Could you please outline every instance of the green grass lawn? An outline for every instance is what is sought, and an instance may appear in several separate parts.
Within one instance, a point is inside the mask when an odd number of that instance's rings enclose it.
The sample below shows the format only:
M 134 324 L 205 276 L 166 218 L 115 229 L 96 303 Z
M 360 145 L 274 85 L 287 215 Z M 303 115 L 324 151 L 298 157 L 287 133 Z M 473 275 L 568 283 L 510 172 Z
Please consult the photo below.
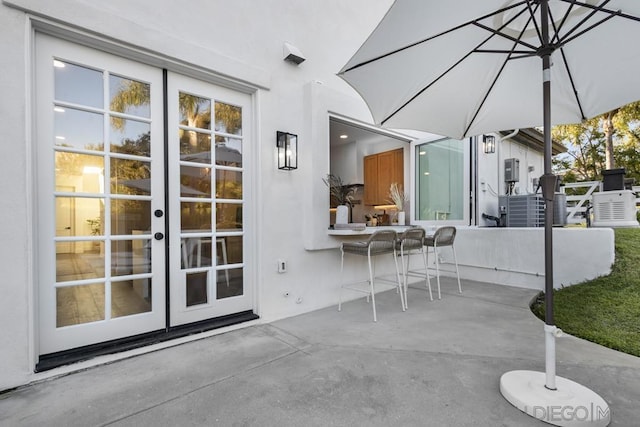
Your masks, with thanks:
M 614 349 L 640 357 L 640 229 L 615 229 L 615 260 L 611 274 L 583 283 L 554 291 L 555 322 L 558 327 L 570 334 Z M 532 305 L 532 310 L 539 318 L 544 319 L 544 296 L 542 296 Z

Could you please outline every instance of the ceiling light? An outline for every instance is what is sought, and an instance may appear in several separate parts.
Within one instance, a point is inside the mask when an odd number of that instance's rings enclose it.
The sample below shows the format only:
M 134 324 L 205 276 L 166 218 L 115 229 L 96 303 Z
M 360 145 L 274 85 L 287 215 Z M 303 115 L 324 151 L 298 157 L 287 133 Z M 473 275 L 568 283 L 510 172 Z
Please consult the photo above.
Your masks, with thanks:
M 426 151 L 421 151 L 420 150 L 419 155 L 423 156 L 421 155 L 426 155 Z
M 344 134 L 343 134 L 338 137 L 341 139 L 347 139 L 348 137 L 348 135 Z

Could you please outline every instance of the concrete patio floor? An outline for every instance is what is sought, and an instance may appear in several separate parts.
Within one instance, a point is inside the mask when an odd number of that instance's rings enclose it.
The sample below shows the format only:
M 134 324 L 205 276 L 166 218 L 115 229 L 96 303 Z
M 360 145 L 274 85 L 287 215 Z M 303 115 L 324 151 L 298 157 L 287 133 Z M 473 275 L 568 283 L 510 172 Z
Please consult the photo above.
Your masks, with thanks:
M 345 304 L 341 313 L 332 307 L 268 324 L 255 325 L 92 368 L 34 384 L 0 395 L 0 426 L 179 426 L 534 426 L 547 425 L 524 414 L 509 404 L 499 393 L 499 378 L 506 371 L 524 369 L 544 371 L 543 325 L 527 308 L 535 291 L 483 283 L 464 281 L 462 295 L 458 294 L 454 280 L 444 279 L 442 300 L 429 301 L 423 289 L 409 289 L 409 310 L 402 313 L 397 294 L 392 291 L 377 295 L 378 322 L 373 324 L 370 306 L 363 298 Z M 557 374 L 576 381 L 600 394 L 611 407 L 612 426 L 635 426 L 640 418 L 640 359 L 568 335 L 557 341 Z

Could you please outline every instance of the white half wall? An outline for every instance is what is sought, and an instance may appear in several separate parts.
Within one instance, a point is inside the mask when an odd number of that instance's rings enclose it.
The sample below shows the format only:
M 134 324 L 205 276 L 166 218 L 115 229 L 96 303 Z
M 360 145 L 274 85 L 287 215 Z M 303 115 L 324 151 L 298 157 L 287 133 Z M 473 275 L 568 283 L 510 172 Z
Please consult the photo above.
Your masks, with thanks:
M 485 282 L 543 290 L 545 281 L 544 248 L 544 228 L 491 228 L 469 227 L 458 228 L 455 245 L 461 278 Z M 613 230 L 608 228 L 553 228 L 554 276 L 554 288 L 561 288 L 609 274 L 615 257 Z M 448 263 L 453 263 L 453 258 L 450 250 L 442 248 L 442 258 Z M 453 265 L 447 265 L 448 270 Z

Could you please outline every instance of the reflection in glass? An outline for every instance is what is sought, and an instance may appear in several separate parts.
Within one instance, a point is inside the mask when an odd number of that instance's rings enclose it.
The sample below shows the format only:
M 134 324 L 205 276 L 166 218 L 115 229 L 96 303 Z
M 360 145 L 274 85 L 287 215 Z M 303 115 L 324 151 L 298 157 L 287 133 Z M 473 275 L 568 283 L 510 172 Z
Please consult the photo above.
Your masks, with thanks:
M 101 278 L 105 276 L 105 262 L 104 255 L 100 253 L 105 242 L 93 241 L 78 241 L 74 242 L 56 242 L 56 282 L 65 282 L 86 279 L 90 279 Z
M 150 162 L 135 160 L 129 160 L 114 158 L 112 157 L 110 162 L 111 184 L 111 191 L 115 194 L 140 195 L 150 195 L 151 177 L 151 166 Z
M 104 115 L 65 107 L 54 107 L 54 128 L 55 140 L 54 144 L 58 146 L 89 150 L 100 151 L 104 151 L 103 130 L 103 116 Z
M 208 267 L 212 266 L 212 249 L 211 238 L 207 237 L 183 237 L 181 243 L 182 269 L 202 267 Z
M 103 73 L 98 71 L 58 60 L 54 60 L 55 99 L 59 101 L 63 101 L 91 107 L 103 108 Z
M 148 118 L 150 117 L 150 86 L 149 84 L 113 75 L 109 75 L 110 110 L 116 112 Z
M 243 257 L 242 236 L 226 236 L 222 237 L 217 237 L 216 241 L 217 249 L 216 255 L 217 265 L 236 264 L 243 262 Z
M 215 155 L 216 165 L 235 167 L 242 167 L 242 140 L 230 138 L 225 138 L 220 136 L 216 136 L 215 151 Z
M 56 288 L 56 327 L 61 327 L 98 321 L 105 319 L 105 297 L 104 282 L 98 284 L 82 285 Z
M 186 166 L 180 166 L 180 181 L 181 185 L 180 189 L 181 197 L 198 197 L 211 198 L 211 168 L 202 168 Z
M 111 117 L 110 148 L 112 152 L 148 157 L 150 156 L 150 124 L 133 120 Z
M 211 130 L 211 99 L 203 98 L 181 92 L 179 94 L 179 102 L 180 124 L 185 126 Z
M 118 282 L 112 282 L 111 287 L 111 317 L 113 318 L 147 312 L 151 311 L 151 278 L 145 278 Z
M 220 102 L 215 102 L 215 128 L 216 132 L 238 135 L 242 135 L 242 108 Z
M 151 272 L 151 249 L 150 240 L 146 239 L 142 240 L 113 240 L 111 243 L 111 272 L 112 276 L 119 276 L 135 274 L 143 274 Z
M 190 273 L 186 275 L 186 306 L 192 306 L 202 304 L 206 304 L 208 300 L 207 293 L 207 284 L 208 272 L 199 272 L 197 273 Z
M 104 178 L 103 174 L 104 168 L 104 158 L 101 156 L 97 156 L 57 151 L 55 154 L 55 167 L 56 171 L 55 178 L 55 183 L 56 187 L 68 187 L 73 188 L 76 193 L 104 193 Z
M 242 229 L 242 204 L 230 203 L 216 203 L 216 228 L 218 231 L 225 230 L 235 230 Z
M 102 219 L 104 199 L 100 198 L 83 198 L 56 196 L 56 237 L 89 236 L 103 236 L 104 230 Z
M 216 170 L 216 198 L 223 199 L 242 199 L 242 172 L 226 170 Z
M 135 234 L 148 233 L 151 228 L 151 205 L 150 201 L 132 200 L 123 200 L 113 199 L 111 202 L 111 235 L 130 235 Z
M 211 231 L 211 203 L 205 202 L 181 202 L 181 228 L 182 232 L 195 231 L 203 232 L 207 231 Z
M 211 164 L 212 160 L 211 155 L 211 137 L 209 134 L 199 133 L 194 131 L 179 129 L 180 147 L 180 159 L 183 161 Z
M 216 297 L 218 300 L 230 297 L 243 295 L 243 268 L 233 268 L 235 269 L 218 270 L 216 271 L 217 275 L 216 288 Z
M 416 170 L 417 220 L 463 220 L 465 198 L 464 189 L 464 141 L 449 139 L 445 139 L 437 142 L 424 144 L 416 146 Z

